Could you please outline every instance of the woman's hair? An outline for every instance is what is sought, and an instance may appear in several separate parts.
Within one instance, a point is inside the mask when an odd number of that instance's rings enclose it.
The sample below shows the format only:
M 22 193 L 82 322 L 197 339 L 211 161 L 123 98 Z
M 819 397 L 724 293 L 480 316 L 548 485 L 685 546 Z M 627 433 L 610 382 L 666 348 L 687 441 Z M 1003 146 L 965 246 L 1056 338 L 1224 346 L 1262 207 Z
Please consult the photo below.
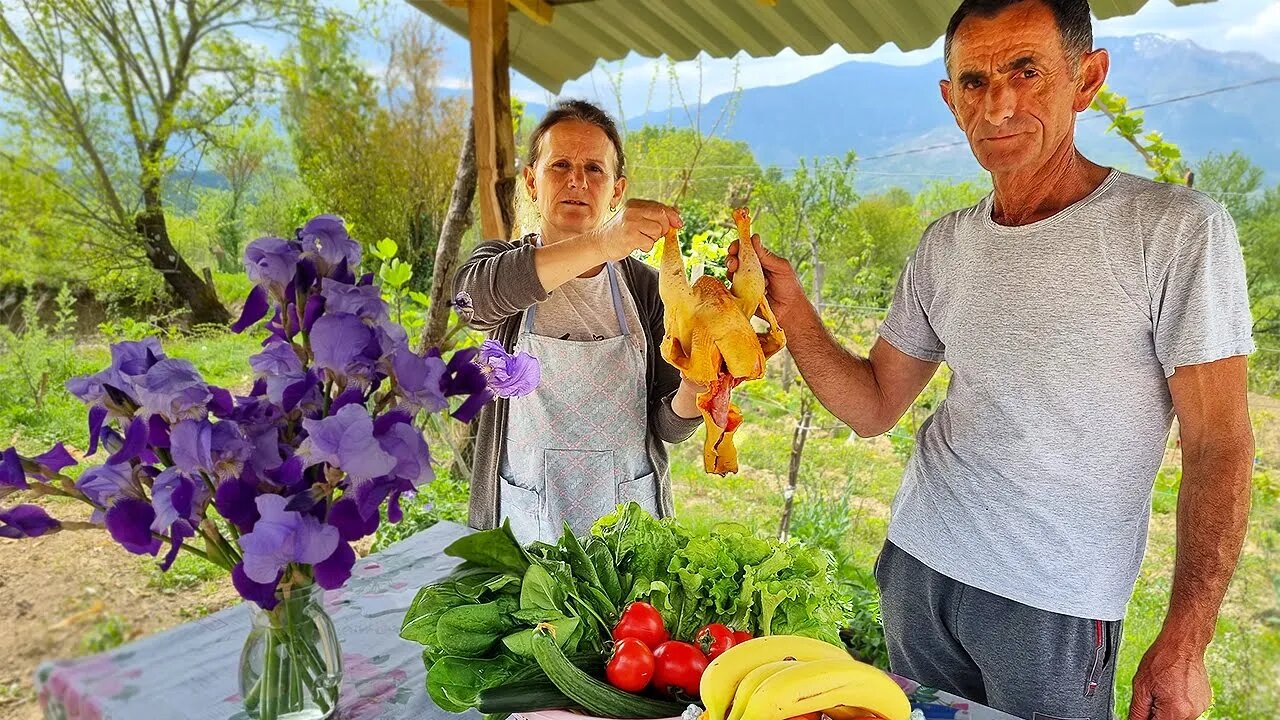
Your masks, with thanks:
M 584 100 L 563 100 L 556 103 L 546 114 L 534 130 L 530 139 L 527 161 L 527 166 L 533 168 L 539 159 L 543 137 L 552 126 L 564 121 L 579 121 L 594 125 L 602 130 L 614 146 L 616 159 L 616 174 L 618 178 L 625 177 L 625 156 L 616 123 L 608 113 L 594 104 Z

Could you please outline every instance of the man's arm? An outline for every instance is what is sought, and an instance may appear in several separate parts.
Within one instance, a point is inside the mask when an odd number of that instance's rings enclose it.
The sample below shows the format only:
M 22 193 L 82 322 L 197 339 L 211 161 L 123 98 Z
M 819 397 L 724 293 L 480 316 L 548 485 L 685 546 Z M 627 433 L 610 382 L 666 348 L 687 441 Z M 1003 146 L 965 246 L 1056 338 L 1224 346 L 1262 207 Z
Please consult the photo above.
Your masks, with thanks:
M 1247 404 L 1247 359 L 1239 356 L 1202 364 L 1178 367 L 1168 382 L 1179 423 L 1184 471 L 1178 497 L 1176 557 L 1170 605 L 1161 632 L 1143 659 L 1135 676 L 1131 720 L 1187 720 L 1197 717 L 1209 707 L 1212 695 L 1203 658 L 1214 633 L 1217 616 L 1239 557 L 1247 527 L 1254 449 L 1254 442 Z
M 932 378 L 940 363 L 921 360 L 904 353 L 882 338 L 877 339 L 867 358 L 853 353 L 841 346 L 825 326 L 813 305 L 807 302 L 779 322 L 787 336 L 788 347 L 802 376 L 820 402 L 834 415 L 849 426 L 861 437 L 872 437 L 891 430 Z
M 759 235 L 751 237 L 766 276 L 768 299 L 778 321 L 787 336 L 787 347 L 805 380 L 823 406 L 862 437 L 879 435 L 893 428 L 933 376 L 940 363 L 921 360 L 904 353 L 882 339 L 877 340 L 867 358 L 844 349 L 824 325 L 817 311 L 807 298 L 791 264 L 762 246 Z M 737 241 L 731 245 L 727 268 L 731 273 L 737 270 Z

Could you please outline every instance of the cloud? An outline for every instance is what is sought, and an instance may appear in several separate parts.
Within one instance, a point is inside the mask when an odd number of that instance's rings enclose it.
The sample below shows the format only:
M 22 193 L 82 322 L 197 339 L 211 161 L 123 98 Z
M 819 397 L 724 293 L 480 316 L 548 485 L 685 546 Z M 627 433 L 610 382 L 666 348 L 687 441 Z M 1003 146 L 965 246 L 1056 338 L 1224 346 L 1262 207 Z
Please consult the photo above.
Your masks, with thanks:
M 1265 8 L 1250 22 L 1234 26 L 1228 29 L 1226 36 L 1228 40 L 1269 40 L 1273 43 L 1280 38 L 1280 4 L 1272 4 Z

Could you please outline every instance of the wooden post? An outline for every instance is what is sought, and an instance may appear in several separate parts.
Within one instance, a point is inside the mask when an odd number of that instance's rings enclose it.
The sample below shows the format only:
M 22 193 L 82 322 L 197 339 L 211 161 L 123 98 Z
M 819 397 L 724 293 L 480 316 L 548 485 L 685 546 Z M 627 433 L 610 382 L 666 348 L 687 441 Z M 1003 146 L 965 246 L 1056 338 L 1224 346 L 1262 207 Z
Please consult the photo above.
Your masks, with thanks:
M 484 239 L 507 239 L 511 238 L 514 215 L 513 203 L 515 186 L 514 132 L 510 103 L 508 42 L 508 0 L 471 0 L 469 7 L 469 23 L 473 92 L 473 116 L 475 139 L 477 182 L 482 235 Z

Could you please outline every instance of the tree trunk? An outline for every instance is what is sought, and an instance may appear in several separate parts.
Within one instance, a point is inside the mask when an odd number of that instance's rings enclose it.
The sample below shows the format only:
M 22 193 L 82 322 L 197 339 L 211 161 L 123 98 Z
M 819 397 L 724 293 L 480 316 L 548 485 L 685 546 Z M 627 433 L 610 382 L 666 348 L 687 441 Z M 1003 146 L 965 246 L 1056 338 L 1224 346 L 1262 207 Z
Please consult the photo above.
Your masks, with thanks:
M 473 127 L 468 127 L 451 194 L 450 205 L 443 224 L 436 250 L 430 292 L 431 302 L 422 338 L 422 349 L 434 347 L 443 342 L 449 323 L 454 272 L 458 268 L 462 237 L 473 222 L 470 210 L 476 191 L 477 181 L 475 136 Z
M 788 485 L 784 493 L 784 508 L 778 537 L 784 541 L 788 539 L 799 475 L 803 454 L 813 420 L 815 399 L 807 388 L 802 388 L 800 418 L 793 434 L 793 438 L 788 475 Z M 812 272 L 812 302 L 822 318 L 822 293 L 826 266 L 820 261 L 818 239 L 810 227 L 809 232 Z
M 142 240 L 149 262 L 162 276 L 175 298 L 190 310 L 192 325 L 207 324 L 227 325 L 232 321 L 228 310 L 218 301 L 213 288 L 202 281 L 172 244 L 167 229 L 167 225 L 157 188 L 144 189 L 144 210 L 135 217 L 135 227 Z
M 805 390 L 801 402 L 801 415 L 799 421 L 794 430 L 788 475 L 788 486 L 784 493 L 784 508 L 779 531 L 779 539 L 785 542 L 789 537 L 791 519 L 793 515 L 795 496 L 798 485 L 798 479 L 804 448 L 808 437 L 813 415 L 811 395 Z

